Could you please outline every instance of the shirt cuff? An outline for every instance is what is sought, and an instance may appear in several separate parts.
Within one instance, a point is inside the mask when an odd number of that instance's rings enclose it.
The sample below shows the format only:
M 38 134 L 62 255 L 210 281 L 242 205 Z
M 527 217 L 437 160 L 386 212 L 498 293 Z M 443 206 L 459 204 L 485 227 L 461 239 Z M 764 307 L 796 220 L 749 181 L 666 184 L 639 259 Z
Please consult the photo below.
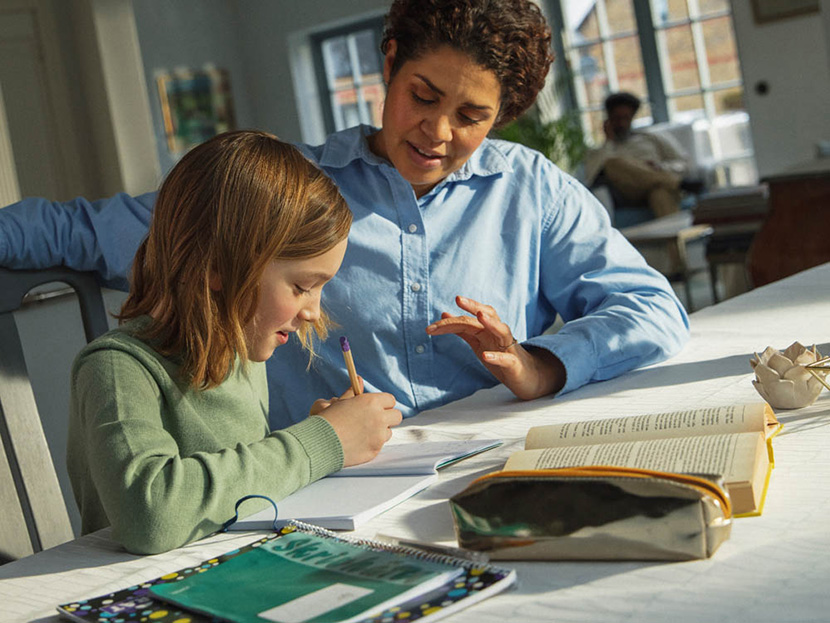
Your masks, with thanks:
M 563 334 L 554 334 L 538 336 L 525 341 L 521 344 L 548 350 L 561 361 L 565 369 L 566 375 L 565 384 L 558 394 L 563 394 L 578 388 L 590 382 L 595 368 L 595 358 L 591 344 L 578 336 Z
M 298 440 L 305 450 L 309 458 L 310 470 L 310 483 L 329 474 L 342 469 L 344 462 L 344 454 L 340 440 L 333 428 L 325 418 L 317 416 L 309 416 L 304 420 L 284 430 L 290 433 Z

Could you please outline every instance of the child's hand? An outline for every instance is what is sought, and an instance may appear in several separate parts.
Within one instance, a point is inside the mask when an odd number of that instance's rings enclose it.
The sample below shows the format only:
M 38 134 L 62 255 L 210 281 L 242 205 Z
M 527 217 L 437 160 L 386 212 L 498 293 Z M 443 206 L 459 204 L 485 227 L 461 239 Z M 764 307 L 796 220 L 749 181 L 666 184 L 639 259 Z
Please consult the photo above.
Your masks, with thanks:
M 402 420 L 402 413 L 395 408 L 395 397 L 387 393 L 370 393 L 347 397 L 351 390 L 338 399 L 329 402 L 329 406 L 323 408 L 319 417 L 325 418 L 332 426 L 340 439 L 344 454 L 344 467 L 368 461 L 375 457 L 392 434 L 391 427 L 398 425 Z
M 351 387 L 339 397 L 333 397 L 329 399 L 317 399 L 312 405 L 309 411 L 309 415 L 319 415 L 326 409 L 339 400 L 354 397 L 354 393 Z M 361 392 L 364 392 L 364 382 L 361 376 L 357 376 Z

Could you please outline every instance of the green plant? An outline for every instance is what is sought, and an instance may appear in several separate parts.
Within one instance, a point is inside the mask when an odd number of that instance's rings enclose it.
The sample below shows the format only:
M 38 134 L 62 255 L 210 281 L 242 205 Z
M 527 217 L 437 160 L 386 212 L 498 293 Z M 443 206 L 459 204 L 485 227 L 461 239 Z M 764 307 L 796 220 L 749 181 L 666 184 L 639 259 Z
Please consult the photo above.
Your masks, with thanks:
M 582 161 L 587 150 L 587 145 L 578 113 L 568 112 L 551 121 L 543 121 L 535 106 L 522 116 L 495 132 L 498 138 L 522 144 L 541 152 L 563 170 L 573 174 Z

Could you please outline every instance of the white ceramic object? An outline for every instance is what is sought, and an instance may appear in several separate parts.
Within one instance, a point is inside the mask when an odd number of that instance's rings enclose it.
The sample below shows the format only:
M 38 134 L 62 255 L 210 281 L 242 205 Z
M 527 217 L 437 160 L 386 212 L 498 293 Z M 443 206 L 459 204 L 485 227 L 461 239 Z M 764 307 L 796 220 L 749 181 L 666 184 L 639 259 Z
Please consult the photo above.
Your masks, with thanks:
M 756 377 L 753 384 L 757 391 L 773 408 L 794 409 L 808 406 L 815 401 L 824 386 L 805 366 L 822 358 L 815 347 L 809 349 L 797 342 L 795 342 L 782 352 L 768 346 L 760 355 L 756 354 L 750 362 Z

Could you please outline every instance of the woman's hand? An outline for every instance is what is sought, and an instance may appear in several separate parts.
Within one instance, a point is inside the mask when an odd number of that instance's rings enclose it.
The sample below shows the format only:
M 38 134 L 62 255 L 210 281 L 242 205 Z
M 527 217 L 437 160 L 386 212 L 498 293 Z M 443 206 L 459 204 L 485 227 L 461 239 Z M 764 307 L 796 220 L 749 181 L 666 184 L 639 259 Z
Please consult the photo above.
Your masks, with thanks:
M 392 434 L 391 428 L 402 422 L 402 413 L 395 408 L 396 402 L 393 395 L 386 393 L 371 393 L 355 396 L 350 388 L 339 398 L 315 401 L 310 415 L 318 415 L 328 421 L 340 439 L 344 455 L 344 467 L 366 462 L 375 457 Z M 314 408 L 319 408 L 316 414 Z
M 446 312 L 442 313 L 442 319 L 428 326 L 426 332 L 432 336 L 450 334 L 456 334 L 469 345 L 491 373 L 512 391 L 519 399 L 529 400 L 559 391 L 565 384 L 565 370 L 561 361 L 548 351 L 536 348 L 526 349 L 515 340 L 509 327 L 501 321 L 495 310 L 490 306 L 460 296 L 455 298 L 458 306 L 473 315 L 454 316 Z

